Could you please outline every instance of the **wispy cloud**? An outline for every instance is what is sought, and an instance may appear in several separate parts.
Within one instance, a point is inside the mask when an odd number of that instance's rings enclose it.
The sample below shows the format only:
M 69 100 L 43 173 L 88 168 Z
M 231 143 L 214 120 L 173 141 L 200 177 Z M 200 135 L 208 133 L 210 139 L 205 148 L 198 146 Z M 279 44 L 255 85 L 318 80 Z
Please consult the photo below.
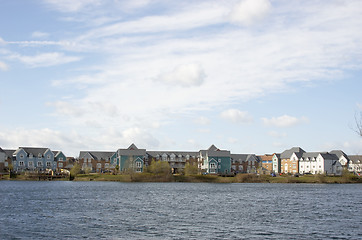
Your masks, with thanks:
M 269 119 L 267 118 L 262 118 L 263 123 L 267 126 L 284 127 L 289 127 L 294 126 L 300 124 L 307 123 L 310 121 L 305 117 L 303 117 L 299 118 L 287 115 L 283 115 L 278 117 L 273 117 Z
M 101 2 L 100 0 L 43 0 L 44 2 L 53 8 L 58 11 L 65 12 L 76 12 L 82 10 L 87 7 L 90 6 L 98 6 L 102 3 Z
M 14 59 L 19 61 L 30 67 L 34 68 L 37 67 L 46 67 L 64 64 L 72 62 L 78 61 L 82 58 L 74 56 L 68 56 L 64 55 L 64 53 L 55 52 L 52 52 L 48 53 L 42 53 L 37 55 L 31 56 L 26 56 L 18 54 L 14 54 L 8 57 L 11 59 Z

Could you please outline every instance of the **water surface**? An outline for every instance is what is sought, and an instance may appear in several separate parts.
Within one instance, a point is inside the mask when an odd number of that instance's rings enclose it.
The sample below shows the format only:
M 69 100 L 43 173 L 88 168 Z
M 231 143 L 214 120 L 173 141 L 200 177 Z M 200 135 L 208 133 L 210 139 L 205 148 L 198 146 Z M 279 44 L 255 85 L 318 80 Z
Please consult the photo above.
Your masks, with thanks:
M 0 188 L 0 239 L 77 239 L 81 238 L 100 239 L 296 239 L 362 239 L 362 186 L 357 184 L 259 184 L 242 184 L 178 183 L 129 183 L 107 182 L 43 182 L 21 181 L 0 181 Z

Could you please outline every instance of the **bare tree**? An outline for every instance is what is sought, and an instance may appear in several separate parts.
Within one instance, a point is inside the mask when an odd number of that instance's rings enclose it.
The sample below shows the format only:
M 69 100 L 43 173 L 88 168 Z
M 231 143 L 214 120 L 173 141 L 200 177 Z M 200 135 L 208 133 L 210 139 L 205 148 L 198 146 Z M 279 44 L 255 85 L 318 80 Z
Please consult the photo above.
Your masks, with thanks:
M 357 112 L 355 115 L 355 124 L 354 131 L 359 135 L 362 137 L 362 111 L 358 114 Z

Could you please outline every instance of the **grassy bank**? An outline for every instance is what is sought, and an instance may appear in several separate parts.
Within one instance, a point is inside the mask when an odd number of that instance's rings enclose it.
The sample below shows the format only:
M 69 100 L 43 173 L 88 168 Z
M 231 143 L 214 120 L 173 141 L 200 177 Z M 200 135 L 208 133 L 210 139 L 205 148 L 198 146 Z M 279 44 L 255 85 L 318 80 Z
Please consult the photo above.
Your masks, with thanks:
M 199 183 L 203 182 L 210 183 L 326 183 L 330 184 L 335 183 L 362 183 L 362 178 L 356 176 L 352 174 L 346 174 L 342 176 L 309 175 L 304 175 L 297 177 L 286 175 L 273 177 L 269 175 L 243 174 L 237 174 L 236 176 L 228 177 L 223 177 L 215 175 L 181 175 L 163 174 L 143 173 L 121 174 L 116 175 L 108 174 L 79 174 L 74 177 L 73 181 L 105 181 L 128 182 L 186 182 Z M 0 180 L 51 180 L 49 179 L 42 179 L 27 175 L 15 175 L 10 178 L 9 175 L 2 175 Z M 69 180 L 69 176 L 68 178 L 50 179 L 60 181 Z
M 165 175 L 146 173 L 136 173 L 134 174 L 122 174 L 118 175 L 98 174 L 80 174 L 75 177 L 74 181 L 108 181 L 131 182 L 197 182 L 220 183 L 362 183 L 362 178 L 349 174 L 345 176 L 336 176 L 314 175 L 307 175 L 296 177 L 288 175 L 284 175 L 275 177 L 268 175 L 241 174 L 231 177 L 224 177 L 213 175 Z

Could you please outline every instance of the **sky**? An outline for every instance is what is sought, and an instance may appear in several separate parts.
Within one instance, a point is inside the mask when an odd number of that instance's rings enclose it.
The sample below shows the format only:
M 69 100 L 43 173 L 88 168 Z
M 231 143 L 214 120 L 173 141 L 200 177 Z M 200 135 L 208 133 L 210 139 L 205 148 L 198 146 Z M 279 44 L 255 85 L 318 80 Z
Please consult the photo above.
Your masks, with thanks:
M 362 138 L 353 131 L 355 118 L 362 110 L 362 1 L 356 0 L 293 0 L 185 0 L 181 1 L 159 0 L 19 0 L 0 2 L 0 148 L 15 149 L 21 146 L 39 146 L 62 151 L 69 156 L 78 156 L 80 150 L 95 150 L 114 151 L 120 148 L 126 148 L 132 143 L 148 150 L 179 150 L 196 151 L 207 148 L 212 144 L 235 153 L 249 153 L 262 154 L 280 152 L 298 145 L 306 151 L 330 151 L 338 148 L 349 154 L 362 154 Z

